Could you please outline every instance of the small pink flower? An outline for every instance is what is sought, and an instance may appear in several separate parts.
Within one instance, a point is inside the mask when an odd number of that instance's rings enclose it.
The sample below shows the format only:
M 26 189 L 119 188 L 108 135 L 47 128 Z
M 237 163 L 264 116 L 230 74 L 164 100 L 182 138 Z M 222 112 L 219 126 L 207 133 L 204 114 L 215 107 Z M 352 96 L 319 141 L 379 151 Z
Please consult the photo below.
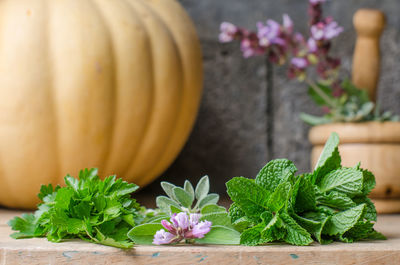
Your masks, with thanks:
M 320 4 L 325 2 L 327 0 L 309 0 L 309 3 L 313 5 L 315 5 Z
M 238 28 L 234 25 L 231 23 L 227 22 L 223 22 L 222 24 L 221 22 L 220 28 L 221 34 L 220 32 L 219 38 L 220 42 L 224 43 L 233 41 L 238 31 Z
M 290 15 L 284 14 L 283 17 L 283 27 L 288 34 L 291 34 L 293 31 L 293 22 L 289 16 Z
M 311 34 L 314 39 L 318 41 L 319 40 L 329 40 L 333 38 L 338 36 L 343 30 L 343 28 L 339 26 L 338 27 L 338 22 L 332 21 L 328 23 L 320 22 L 312 26 L 311 27 Z
M 292 58 L 291 63 L 295 68 L 300 69 L 304 69 L 308 66 L 308 62 L 305 58 L 295 57 L 296 58 Z
M 265 47 L 269 47 L 269 46 L 274 44 L 281 45 L 285 45 L 285 41 L 281 38 L 281 27 L 279 23 L 273 20 L 269 19 L 264 25 L 262 22 L 257 23 L 257 26 L 258 30 L 257 35 L 259 39 L 259 42 L 260 46 Z
M 255 33 L 251 33 L 242 39 L 241 44 L 241 50 L 243 54 L 243 57 L 248 58 L 252 56 L 263 55 L 265 51 L 259 44 L 259 40 L 256 34 Z
M 159 245 L 162 244 L 167 244 L 171 243 L 175 236 L 176 235 L 174 235 L 170 233 L 165 231 L 166 230 L 160 229 L 162 230 L 157 231 L 155 235 L 153 240 L 153 244 Z
M 184 239 L 203 238 L 205 234 L 206 234 L 210 231 L 212 223 L 208 221 L 199 222 L 200 217 L 201 219 L 201 214 L 190 214 L 190 216 L 184 212 L 179 212 L 181 213 L 171 215 L 170 223 L 166 220 L 162 220 L 161 223 L 168 232 L 163 229 L 157 231 L 153 239 L 153 243 L 158 245 L 163 244 L 168 244 L 175 243 L 179 242 Z
M 195 238 L 203 238 L 205 234 L 206 234 L 210 231 L 211 227 L 211 222 L 207 221 L 202 221 L 194 226 L 191 232 Z
M 189 226 L 189 221 L 186 213 L 185 212 L 181 212 L 171 217 L 171 221 L 174 223 L 175 227 L 178 227 L 184 230 L 188 228 Z
M 309 38 L 307 42 L 308 51 L 311 53 L 313 53 L 317 52 L 318 48 L 317 43 L 314 38 Z
M 192 227 L 199 223 L 199 219 L 201 218 L 201 214 L 195 213 L 191 214 L 190 213 L 189 222 L 191 227 L 192 225 Z

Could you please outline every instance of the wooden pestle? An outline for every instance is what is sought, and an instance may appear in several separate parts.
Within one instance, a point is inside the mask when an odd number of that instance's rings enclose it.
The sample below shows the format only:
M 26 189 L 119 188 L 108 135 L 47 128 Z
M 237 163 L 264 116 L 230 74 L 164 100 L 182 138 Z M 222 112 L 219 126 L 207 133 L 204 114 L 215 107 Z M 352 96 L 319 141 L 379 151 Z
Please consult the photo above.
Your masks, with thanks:
M 355 14 L 353 18 L 353 23 L 357 32 L 357 37 L 353 59 L 352 78 L 353 83 L 358 87 L 367 91 L 370 98 L 374 103 L 376 100 L 376 92 L 380 69 L 380 54 L 379 41 L 385 25 L 385 19 L 384 15 L 381 11 L 373 9 L 360 9 Z

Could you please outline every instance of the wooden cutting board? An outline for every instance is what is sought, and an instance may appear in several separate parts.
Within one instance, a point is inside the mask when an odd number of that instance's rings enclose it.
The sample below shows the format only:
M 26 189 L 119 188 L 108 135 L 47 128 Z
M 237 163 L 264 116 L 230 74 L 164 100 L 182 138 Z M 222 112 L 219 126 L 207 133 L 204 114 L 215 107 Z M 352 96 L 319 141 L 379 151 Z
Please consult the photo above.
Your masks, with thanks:
M 4 210 L 0 210 L 0 264 L 77 264 L 81 265 L 88 264 L 111 264 L 115 265 L 124 264 L 161 264 L 166 265 L 170 264 L 177 265 L 189 264 L 234 265 L 241 264 L 245 265 L 258 264 L 368 264 L 400 264 L 400 215 L 380 215 L 375 228 L 387 236 L 389 240 L 381 241 L 368 241 L 349 244 L 343 243 L 335 243 L 328 245 L 314 244 L 310 246 L 300 247 L 283 244 L 274 244 L 256 247 L 232 246 L 200 245 L 190 246 L 186 245 L 170 246 L 136 246 L 133 250 L 126 251 L 104 246 L 92 244 L 78 240 L 60 243 L 52 243 L 44 239 L 30 239 L 14 240 L 9 237 L 11 230 L 5 223 L 14 216 L 22 212 Z

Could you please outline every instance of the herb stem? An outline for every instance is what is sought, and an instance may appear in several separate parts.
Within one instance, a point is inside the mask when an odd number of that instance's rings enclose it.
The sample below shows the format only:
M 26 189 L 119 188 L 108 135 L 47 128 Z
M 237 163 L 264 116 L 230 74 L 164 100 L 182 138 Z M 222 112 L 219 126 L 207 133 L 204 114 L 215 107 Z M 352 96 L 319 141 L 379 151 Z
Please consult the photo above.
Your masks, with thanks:
M 337 106 L 335 102 L 331 99 L 329 97 L 318 85 L 311 80 L 307 78 L 306 81 L 311 88 L 325 101 L 327 105 L 328 105 L 332 108 L 336 108 Z

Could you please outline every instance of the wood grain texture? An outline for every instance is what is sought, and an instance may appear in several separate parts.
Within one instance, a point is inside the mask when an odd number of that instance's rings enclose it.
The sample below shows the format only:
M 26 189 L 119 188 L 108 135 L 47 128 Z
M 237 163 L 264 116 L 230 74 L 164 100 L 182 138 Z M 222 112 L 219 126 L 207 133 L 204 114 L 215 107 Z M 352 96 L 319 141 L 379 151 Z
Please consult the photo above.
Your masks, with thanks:
M 201 245 L 189 246 L 185 245 L 169 246 L 136 246 L 133 250 L 126 251 L 104 246 L 96 245 L 76 240 L 60 243 L 51 243 L 44 239 L 32 239 L 14 240 L 9 237 L 11 230 L 5 225 L 5 221 L 19 212 L 0 210 L 0 258 L 1 264 L 109 264 L 117 265 L 122 264 L 172 264 L 176 265 L 191 264 L 215 264 L 222 265 L 227 264 L 231 265 L 242 264 L 250 265 L 255 264 L 391 264 L 400 264 L 400 232 L 399 227 L 400 215 L 387 215 L 379 216 L 376 228 L 389 238 L 385 241 L 368 241 L 350 244 L 336 243 L 325 245 L 314 244 L 306 247 L 300 247 L 281 244 L 271 244 L 266 246 L 254 247 Z

